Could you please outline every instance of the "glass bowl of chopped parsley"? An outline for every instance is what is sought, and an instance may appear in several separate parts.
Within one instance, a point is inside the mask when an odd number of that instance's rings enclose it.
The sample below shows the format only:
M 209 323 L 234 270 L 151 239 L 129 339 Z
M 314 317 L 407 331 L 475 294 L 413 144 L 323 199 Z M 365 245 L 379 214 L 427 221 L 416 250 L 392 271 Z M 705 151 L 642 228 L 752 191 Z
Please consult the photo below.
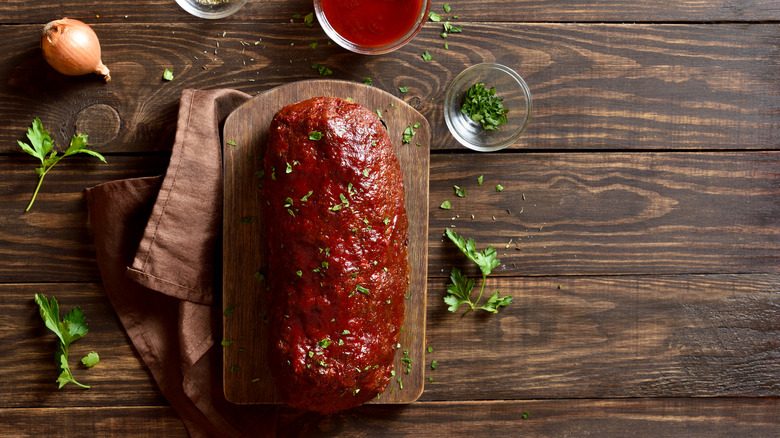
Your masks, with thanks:
M 187 12 L 200 18 L 211 19 L 217 19 L 226 17 L 236 12 L 244 6 L 247 0 L 176 0 L 177 3 Z
M 468 148 L 478 151 L 485 152 L 500 150 L 514 144 L 524 132 L 530 120 L 532 111 L 532 101 L 529 89 L 522 77 L 509 67 L 494 63 L 482 63 L 467 68 L 456 77 L 447 89 L 444 109 L 445 121 L 453 137 L 460 143 Z

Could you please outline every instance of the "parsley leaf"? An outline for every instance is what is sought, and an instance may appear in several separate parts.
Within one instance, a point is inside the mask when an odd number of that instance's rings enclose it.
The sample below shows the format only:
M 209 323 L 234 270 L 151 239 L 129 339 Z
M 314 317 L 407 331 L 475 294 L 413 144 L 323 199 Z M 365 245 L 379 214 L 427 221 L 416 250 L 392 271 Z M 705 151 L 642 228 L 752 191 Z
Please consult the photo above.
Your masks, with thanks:
M 89 353 L 81 359 L 81 361 L 85 366 L 90 368 L 94 366 L 98 363 L 100 359 L 98 354 L 96 352 L 92 351 Z
M 311 131 L 309 134 L 309 139 L 313 141 L 317 141 L 321 139 L 323 137 L 323 133 L 322 133 L 318 131 Z
M 497 313 L 499 307 L 506 307 L 514 298 L 510 296 L 499 297 L 497 290 L 482 306 L 477 306 L 483 294 L 486 278 L 494 269 L 500 265 L 500 261 L 496 258 L 497 254 L 496 250 L 491 246 L 482 251 L 477 251 L 475 243 L 473 239 L 466 240 L 450 229 L 445 229 L 446 236 L 471 260 L 479 267 L 482 274 L 482 282 L 477 300 L 471 301 L 470 297 L 475 282 L 469 279 L 457 268 L 453 267 L 450 278 L 452 283 L 447 286 L 448 295 L 444 297 L 445 303 L 449 305 L 448 311 L 455 312 L 463 304 L 467 304 L 469 307 L 464 314 L 472 310 L 483 310 L 493 313 Z
M 417 124 L 414 125 L 410 124 L 404 129 L 402 139 L 402 144 L 406 144 L 411 143 L 412 139 L 413 136 L 416 135 L 416 131 L 414 129 L 415 126 L 419 126 L 418 122 Z
M 481 252 L 477 252 L 475 241 L 471 239 L 466 240 L 450 229 L 445 229 L 447 237 L 471 260 L 478 265 L 483 275 L 486 276 L 490 274 L 492 270 L 500 265 L 500 260 L 496 259 L 497 251 L 491 246 Z
M 173 75 L 173 71 L 174 70 L 170 69 L 165 68 L 163 73 L 162 78 L 167 81 L 172 81 L 174 76 Z
M 424 61 L 430 61 L 434 58 L 433 57 L 427 50 L 421 55 Z
M 39 182 L 25 211 L 29 211 L 33 204 L 46 174 L 63 158 L 79 153 L 85 153 L 98 158 L 105 163 L 105 158 L 98 152 L 86 149 L 87 135 L 74 135 L 71 140 L 69 146 L 63 155 L 58 156 L 56 150 L 53 150 L 53 142 L 48 131 L 43 128 L 42 123 L 36 116 L 27 132 L 27 137 L 30 142 L 29 144 L 18 140 L 19 146 L 27 153 L 41 161 L 41 167 L 35 168 L 39 178 Z
M 60 320 L 59 311 L 59 306 L 57 300 L 53 296 L 50 301 L 42 293 L 41 295 L 35 294 L 34 301 L 38 304 L 41 317 L 45 324 L 59 339 L 59 349 L 55 355 L 55 362 L 61 371 L 61 373 L 56 382 L 58 383 L 60 388 L 71 382 L 84 388 L 89 388 L 89 386 L 81 384 L 74 379 L 68 364 L 68 349 L 70 344 L 87 334 L 88 329 L 83 312 L 78 306 L 73 309 Z
M 474 285 L 474 280 L 469 280 L 464 276 L 458 268 L 454 267 L 453 266 L 450 277 L 452 284 L 447 285 L 447 291 L 450 295 L 444 296 L 444 302 L 449 305 L 448 311 L 455 312 L 463 304 L 470 305 L 470 294 Z
M 461 33 L 462 31 L 462 26 L 457 26 L 453 25 L 448 21 L 447 21 L 443 23 L 443 28 L 445 33 Z
M 429 12 L 429 19 L 434 22 L 440 22 L 442 19 L 442 17 L 438 14 L 434 12 Z
M 496 290 L 484 305 L 478 308 L 492 313 L 497 313 L 499 307 L 504 307 L 511 303 L 513 299 L 513 296 L 498 297 L 498 290 Z
M 332 69 L 326 66 L 315 63 L 311 64 L 311 68 L 317 70 L 320 75 L 325 76 L 332 75 L 333 73 Z
M 402 93 L 407 93 L 409 91 L 408 87 L 402 86 L 404 87 L 399 87 L 399 91 Z
M 304 16 L 303 20 L 305 24 L 309 27 L 313 27 L 314 15 L 313 11 L 312 13 L 311 11 L 310 13 Z

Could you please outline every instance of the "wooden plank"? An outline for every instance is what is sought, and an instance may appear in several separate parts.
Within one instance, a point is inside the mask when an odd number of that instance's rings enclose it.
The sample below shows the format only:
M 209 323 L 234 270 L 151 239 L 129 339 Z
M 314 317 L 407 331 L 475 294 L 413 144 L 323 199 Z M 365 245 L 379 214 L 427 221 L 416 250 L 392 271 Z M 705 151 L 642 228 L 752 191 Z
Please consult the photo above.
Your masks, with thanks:
M 780 248 L 780 172 L 780 155 L 775 152 L 762 153 L 534 154 L 494 154 L 433 156 L 431 167 L 431 191 L 429 253 L 429 276 L 449 275 L 449 266 L 463 259 L 451 243 L 442 237 L 445 228 L 453 227 L 456 232 L 472 238 L 483 248 L 493 244 L 503 265 L 496 270 L 497 275 L 562 275 L 595 274 L 778 272 Z M 454 193 L 453 184 L 464 188 L 468 196 L 459 199 Z M 438 206 L 445 200 L 451 200 L 452 208 L 445 211 Z M 476 179 L 484 174 L 484 184 L 479 186 Z M 497 183 L 505 187 L 500 193 L 495 190 Z
M 630 276 L 520 278 L 489 277 L 486 289 L 514 296 L 515 301 L 495 315 L 471 313 L 464 316 L 448 312 L 443 300 L 446 282 L 443 278 L 428 281 L 427 343 L 434 351 L 424 353 L 426 386 L 420 401 L 507 400 L 514 399 L 727 396 L 780 397 L 779 341 L 780 274 L 744 274 L 736 275 Z M 99 286 L 91 284 L 58 284 L 0 285 L 4 305 L 0 307 L 0 320 L 9 322 L 0 326 L 0 363 L 6 388 L 0 395 L 0 408 L 79 406 L 115 406 L 119 399 L 124 406 L 160 406 L 166 403 L 133 349 Z M 54 382 L 58 374 L 52 359 L 55 337 L 44 328 L 32 299 L 35 292 L 57 297 L 63 308 L 83 307 L 91 333 L 73 344 L 71 361 L 77 379 L 93 387 L 86 391 L 70 385 L 58 391 Z M 101 362 L 94 370 L 74 366 L 78 359 L 93 349 L 101 355 Z M 436 370 L 429 369 L 432 359 L 438 362 Z
M 356 437 L 360 436 L 385 437 L 433 435 L 438 436 L 534 436 L 575 436 L 579 437 L 634 436 L 638 432 L 644 436 L 675 436 L 698 437 L 725 436 L 762 437 L 775 435 L 780 427 L 777 414 L 778 400 L 732 399 L 666 399 L 656 400 L 640 399 L 636 400 L 539 400 L 515 402 L 455 402 L 417 403 L 401 411 L 392 407 L 365 406 L 349 412 L 328 417 L 311 417 L 283 410 L 279 418 L 278 431 L 286 436 L 325 436 Z
M 511 0 L 497 0 L 489 2 L 451 2 L 452 14 L 444 14 L 442 3 L 432 2 L 431 10 L 446 16 L 457 15 L 461 21 L 504 21 L 515 22 L 578 21 L 659 22 L 767 21 L 780 19 L 780 10 L 773 0 L 707 1 L 685 0 L 681 1 L 663 0 L 639 3 L 628 0 L 615 0 L 596 2 L 577 0 L 522 2 Z M 91 19 L 101 22 L 155 22 L 184 21 L 196 23 L 200 20 L 187 14 L 172 1 L 160 0 L 149 0 L 141 4 L 128 0 L 119 0 L 111 2 L 77 2 L 73 0 L 54 3 L 42 1 L 7 0 L 0 4 L 1 23 L 44 23 L 49 20 L 63 16 Z M 313 11 L 310 0 L 271 0 L 262 2 L 250 1 L 236 14 L 218 21 L 224 26 L 232 26 L 238 21 L 284 23 L 293 21 L 303 28 L 302 16 Z
M 450 50 L 444 50 L 440 26 L 429 24 L 413 42 L 396 52 L 378 57 L 352 55 L 328 41 L 320 28 L 305 28 L 293 33 L 289 24 L 258 25 L 204 20 L 191 24 L 95 24 L 103 49 L 103 60 L 112 71 L 113 82 L 104 85 L 97 76 L 65 77 L 55 72 L 43 61 L 38 48 L 39 25 L 0 26 L 6 50 L 0 53 L 0 78 L 8 85 L 0 90 L 0 153 L 21 153 L 16 143 L 36 115 L 41 118 L 60 146 L 67 143 L 76 125 L 100 152 L 165 151 L 172 145 L 179 97 L 183 88 L 233 88 L 254 94 L 291 81 L 320 78 L 312 63 L 324 64 L 333 70 L 332 78 L 361 82 L 372 77 L 373 85 L 405 100 L 432 122 L 432 149 L 462 151 L 442 122 L 445 89 L 457 73 L 478 62 L 498 62 L 516 69 L 530 85 L 535 110 L 529 128 L 513 149 L 602 150 L 778 149 L 780 130 L 776 120 L 780 105 L 776 70 L 780 29 L 774 24 L 645 25 L 625 24 L 467 24 L 463 32 L 446 39 Z M 160 79 L 164 68 L 174 69 L 174 81 Z M 428 49 L 434 60 L 426 63 L 419 55 Z M 154 45 L 131 43 L 136 40 L 155 41 Z M 400 93 L 398 87 L 409 87 L 409 93 Z
M 103 408 L 62 406 L 50 408 L 22 408 L 0 409 L 0 435 L 7 438 L 22 437 L 61 436 L 65 435 L 77 437 L 98 436 L 143 437 L 188 437 L 187 431 L 175 410 L 168 406 L 115 407 Z
M 780 359 L 780 317 L 780 275 L 607 276 L 603 277 L 488 278 L 486 293 L 499 290 L 501 295 L 512 295 L 515 301 L 495 315 L 479 314 L 452 314 L 442 301 L 447 280 L 430 280 L 428 288 L 428 344 L 434 351 L 426 354 L 426 364 L 437 360 L 436 370 L 426 369 L 426 377 L 433 377 L 420 400 L 486 400 L 505 399 L 727 396 L 780 397 L 780 369 L 776 365 Z M 478 288 L 482 279 L 476 278 Z
M 776 435 L 780 425 L 777 413 L 780 405 L 777 399 L 705 398 L 668 399 L 568 400 L 538 400 L 479 402 L 420 402 L 407 406 L 367 406 L 330 416 L 313 416 L 282 408 L 278 421 L 279 436 L 393 437 L 430 435 L 453 436 L 515 435 L 519 432 L 526 436 L 634 436 L 639 431 L 645 436 L 677 436 L 709 438 L 715 436 L 764 437 Z M 171 407 L 117 407 L 105 408 L 58 407 L 54 408 L 30 408 L 0 409 L 0 433 L 5 437 L 54 436 L 66 429 L 77 435 L 108 436 L 187 436 L 182 424 Z
M 449 276 L 449 267 L 463 260 L 452 244 L 443 240 L 444 229 L 455 224 L 457 232 L 476 240 L 480 247 L 496 246 L 502 264 L 495 275 L 535 275 L 636 274 L 778 272 L 780 209 L 778 204 L 780 156 L 777 152 L 724 153 L 478 154 L 433 154 L 431 160 L 428 276 Z M 99 281 L 83 192 L 84 188 L 113 179 L 162 173 L 168 156 L 108 156 L 109 165 L 89 158 L 69 158 L 47 176 L 32 212 L 23 212 L 36 183 L 33 159 L 21 156 L 0 156 L 0 250 L 4 263 L 0 265 L 0 282 Z M 456 198 L 452 185 L 466 188 L 467 198 Z M 438 208 L 445 199 L 453 202 L 451 211 Z M 477 186 L 477 176 L 484 175 L 484 186 Z M 495 191 L 496 183 L 505 186 L 501 193 Z
M 355 410 L 326 417 L 314 417 L 282 409 L 278 421 L 279 436 L 400 437 L 437 436 L 460 437 L 491 436 L 580 437 L 631 436 L 686 437 L 761 437 L 776 436 L 780 428 L 780 402 L 776 399 L 688 399 L 544 400 L 481 402 L 434 402 L 416 403 L 401 410 L 390 406 L 365 406 Z
M 237 341 L 224 350 L 223 379 L 226 399 L 234 403 L 255 404 L 279 401 L 267 361 L 268 331 L 262 316 L 271 312 L 265 299 L 267 284 L 256 280 L 254 273 L 267 271 L 267 243 L 264 238 L 263 200 L 258 191 L 257 169 L 261 169 L 260 161 L 246 157 L 264 157 L 269 125 L 275 114 L 285 106 L 319 96 L 349 98 L 371 111 L 381 111 L 403 175 L 406 213 L 409 223 L 408 231 L 409 299 L 404 302 L 406 310 L 394 365 L 397 375 L 405 368 L 403 359 L 412 359 L 413 378 L 408 378 L 404 392 L 384 391 L 375 403 L 410 403 L 418 398 L 424 387 L 421 358 L 425 339 L 429 182 L 429 158 L 430 128 L 424 117 L 402 101 L 376 88 L 352 82 L 325 80 L 295 82 L 270 90 L 241 106 L 225 121 L 224 142 L 233 141 L 235 146 L 226 145 L 224 157 L 223 266 L 223 302 L 235 310 L 224 318 L 224 338 Z M 417 126 L 412 144 L 402 144 L 402 135 L 405 129 L 413 125 Z M 242 224 L 242 220 L 250 216 L 257 219 L 250 224 Z M 238 371 L 230 372 L 237 365 Z

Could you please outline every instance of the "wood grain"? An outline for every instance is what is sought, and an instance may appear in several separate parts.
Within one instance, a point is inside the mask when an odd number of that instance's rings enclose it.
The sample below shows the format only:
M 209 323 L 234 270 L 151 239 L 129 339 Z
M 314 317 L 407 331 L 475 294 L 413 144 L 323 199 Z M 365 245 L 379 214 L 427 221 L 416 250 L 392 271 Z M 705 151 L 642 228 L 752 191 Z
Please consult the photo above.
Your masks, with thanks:
M 420 400 L 492 400 L 499 399 L 728 396 L 771 397 L 780 396 L 780 314 L 780 275 L 605 276 L 601 277 L 488 278 L 486 290 L 514 296 L 514 301 L 496 315 L 458 315 L 448 312 L 442 301 L 447 280 L 429 281 L 428 344 L 434 351 L 426 355 L 426 362 L 437 360 L 437 370 L 428 370 L 426 376 L 433 378 Z
M 780 336 L 780 274 L 743 274 L 731 275 L 628 276 L 513 278 L 489 277 L 487 289 L 515 296 L 515 301 L 495 315 L 469 313 L 466 317 L 448 312 L 443 302 L 446 280 L 434 278 L 428 282 L 426 344 L 434 350 L 419 360 L 425 365 L 426 385 L 420 401 L 505 400 L 571 398 L 672 397 L 780 397 Z M 59 284 L 1 285 L 0 328 L 0 367 L 6 388 L 0 396 L 0 408 L 57 407 L 67 403 L 88 406 L 158 406 L 166 403 L 130 343 L 98 284 Z M 93 349 L 101 355 L 101 363 L 94 369 L 73 368 L 78 380 L 93 387 L 85 391 L 70 385 L 58 391 L 54 382 L 58 374 L 52 358 L 55 337 L 44 328 L 32 298 L 36 292 L 58 297 L 63 308 L 83 307 L 91 333 L 73 345 L 72 363 Z M 439 362 L 435 371 L 430 369 L 431 360 Z
M 262 316 L 272 311 L 265 300 L 268 284 L 255 278 L 255 272 L 267 272 L 266 242 L 263 237 L 265 219 L 262 215 L 262 202 L 255 173 L 265 152 L 269 126 L 274 115 L 285 106 L 319 96 L 348 98 L 370 110 L 380 112 L 397 155 L 403 175 L 406 211 L 409 222 L 409 300 L 405 301 L 406 312 L 395 360 L 397 383 L 391 381 L 389 388 L 377 398 L 376 403 L 410 403 L 419 397 L 424 387 L 422 359 L 425 339 L 425 303 L 427 279 L 428 197 L 430 128 L 424 117 L 401 100 L 376 88 L 352 82 L 323 80 L 290 83 L 263 93 L 234 111 L 225 122 L 224 141 L 235 143 L 224 145 L 223 270 L 223 302 L 233 311 L 224 317 L 224 338 L 236 343 L 224 349 L 223 376 L 225 395 L 229 401 L 245 404 L 279 402 L 267 362 L 268 332 Z M 403 131 L 411 125 L 418 125 L 412 144 L 402 144 Z M 407 376 L 402 374 L 405 350 L 412 361 L 411 374 Z M 246 217 L 253 217 L 253 223 L 242 223 Z
M 445 228 L 453 227 L 456 232 L 475 239 L 481 248 L 494 245 L 503 264 L 494 272 L 498 275 L 568 275 L 593 274 L 778 272 L 780 248 L 780 172 L 780 155 L 774 152 L 746 154 L 741 153 L 639 154 L 624 153 L 574 154 L 498 154 L 433 156 L 431 168 L 431 198 L 429 276 L 449 276 L 449 266 L 463 263 L 464 259 L 449 241 L 442 238 Z M 455 196 L 453 185 L 465 188 L 467 195 L 464 199 Z M 451 200 L 452 208 L 445 211 L 438 206 L 445 200 Z M 484 184 L 479 186 L 476 179 L 484 174 Z M 500 193 L 495 190 L 497 183 L 505 187 Z
M 409 44 L 396 52 L 376 57 L 351 54 L 328 42 L 322 30 L 297 24 L 251 24 L 202 21 L 189 24 L 95 24 L 103 49 L 103 61 L 112 69 L 113 82 L 104 85 L 97 76 L 67 77 L 54 72 L 40 56 L 38 44 L 39 25 L 0 26 L 6 49 L 0 55 L 0 81 L 8 85 L 0 89 L 0 153 L 22 153 L 16 144 L 35 116 L 40 117 L 59 145 L 65 145 L 77 127 L 95 139 L 97 151 L 112 153 L 168 151 L 173 141 L 178 103 L 183 88 L 232 88 L 255 94 L 292 81 L 320 78 L 311 63 L 327 65 L 335 72 L 330 78 L 362 82 L 368 76 L 376 87 L 403 99 L 432 122 L 432 150 L 462 150 L 442 122 L 442 103 L 447 86 L 460 71 L 479 62 L 498 62 L 516 69 L 529 83 L 534 103 L 534 116 L 522 140 L 511 148 L 521 150 L 653 150 L 778 149 L 780 128 L 776 122 L 780 109 L 777 69 L 780 28 L 772 24 L 558 24 L 465 24 L 464 33 L 450 35 L 446 51 L 439 26 L 431 23 Z M 174 81 L 165 81 L 160 78 L 165 67 L 174 69 Z M 420 55 L 428 49 L 434 60 L 425 63 Z M 138 40 L 155 41 L 155 45 L 137 44 Z M 409 87 L 409 93 L 400 93 L 398 87 Z
M 776 399 L 759 400 L 749 399 L 645 399 L 589 400 L 534 400 L 511 402 L 448 402 L 416 403 L 401 410 L 386 406 L 367 406 L 328 417 L 314 417 L 281 410 L 277 426 L 280 436 L 297 437 L 408 437 L 430 436 L 465 437 L 512 436 L 559 437 L 655 436 L 662 437 L 761 437 L 774 436 L 780 428 L 780 419 L 777 414 L 780 404 Z
M 685 0 L 681 1 L 663 0 L 639 3 L 631 0 L 615 0 L 594 2 L 583 0 L 573 0 L 526 2 L 511 0 L 496 0 L 489 2 L 451 2 L 452 14 L 444 14 L 441 2 L 432 2 L 431 10 L 446 16 L 457 15 L 461 21 L 535 22 L 560 21 L 592 22 L 597 21 L 638 22 L 737 21 L 767 21 L 780 19 L 780 8 L 773 0 L 705 1 Z M 118 0 L 110 2 L 70 2 L 52 3 L 40 0 L 7 0 L 0 4 L 0 23 L 12 24 L 21 23 L 42 23 L 64 16 L 91 20 L 106 23 L 163 22 L 171 20 L 196 24 L 201 20 L 186 13 L 171 0 L 148 0 L 140 4 L 131 0 Z M 262 1 L 250 1 L 237 13 L 232 16 L 218 20 L 224 27 L 239 22 L 282 23 L 294 22 L 303 28 L 302 16 L 314 10 L 309 0 L 266 0 Z
M 495 246 L 502 264 L 494 275 L 522 275 L 645 274 L 778 272 L 780 209 L 777 200 L 780 189 L 780 155 L 776 152 L 700 153 L 643 153 L 433 154 L 430 169 L 429 276 L 448 277 L 450 266 L 466 266 L 464 259 L 443 237 L 444 229 L 455 225 L 455 231 L 476 240 L 480 247 Z M 24 156 L 0 157 L 0 256 L 0 282 L 99 281 L 83 189 L 105 181 L 128 177 L 161 174 L 167 163 L 167 156 L 109 156 L 107 165 L 90 158 L 74 158 L 48 174 L 32 212 L 23 213 L 35 185 L 34 162 Z M 456 198 L 452 185 L 466 188 L 467 198 Z M 453 202 L 451 211 L 438 208 L 445 199 Z M 484 186 L 477 186 L 477 176 L 484 175 Z M 505 186 L 501 193 L 495 191 L 496 183 Z
M 307 27 L 301 17 L 312 11 L 311 0 L 250 1 L 237 15 L 221 20 L 202 20 L 185 13 L 173 0 L 60 1 L 0 0 L 0 176 L 0 370 L 5 389 L 0 394 L 0 436 L 176 436 L 187 436 L 180 419 L 165 401 L 127 339 L 100 286 L 82 189 L 109 180 L 163 173 L 173 141 L 179 96 L 184 88 L 235 88 L 253 95 L 295 80 L 319 78 L 311 63 L 329 65 L 334 78 L 362 83 L 365 78 L 419 110 L 431 123 L 431 182 L 427 314 L 426 377 L 433 377 L 419 401 L 405 406 L 367 406 L 324 418 L 279 406 L 275 424 L 279 436 L 620 436 L 767 437 L 780 435 L 780 340 L 779 203 L 780 89 L 778 75 L 780 3 L 775 0 L 656 1 L 610 0 L 451 2 L 451 15 L 434 2 L 431 9 L 445 17 L 456 14 L 464 32 L 441 39 L 441 23 L 428 22 L 412 43 L 399 51 L 376 57 L 357 56 L 330 44 L 319 26 Z M 530 85 L 536 113 L 522 140 L 503 153 L 484 155 L 467 152 L 450 137 L 442 118 L 443 92 L 458 72 L 478 62 L 499 62 L 516 69 Z M 495 245 L 502 263 L 486 285 L 517 298 L 497 315 L 451 315 L 441 301 L 451 266 L 473 269 L 440 234 L 451 225 L 481 246 Z M 63 77 L 43 62 L 38 45 L 42 24 L 63 16 L 82 19 L 96 29 L 114 80 L 106 86 L 96 76 Z M 31 297 L 37 292 L 58 297 L 65 308 L 84 306 L 91 332 L 72 346 L 74 357 L 93 349 L 103 358 L 95 370 L 74 370 L 93 389 L 55 388 L 54 336 L 43 327 Z M 22 213 L 35 186 L 34 161 L 15 145 L 37 115 L 62 147 L 76 131 L 89 134 L 90 145 L 107 156 L 109 165 L 74 157 L 47 176 L 32 213 Z M 467 188 L 467 198 L 455 198 L 452 184 Z M 161 80 L 164 68 L 174 68 L 174 81 Z M 444 199 L 453 201 L 452 211 L 438 209 Z M 434 57 L 429 63 L 419 57 L 427 49 Z M 484 187 L 474 186 L 478 175 L 485 175 Z
M 119 179 L 163 174 L 169 158 L 165 155 L 137 157 L 107 157 L 107 165 L 85 154 L 64 159 L 45 178 L 32 209 L 24 212 L 37 183 L 36 167 L 41 163 L 28 155 L 0 156 L 0 259 L 0 283 L 95 281 L 100 279 L 95 260 L 93 238 L 88 220 L 87 206 L 84 189 L 105 182 Z
M 521 434 L 525 436 L 548 437 L 575 436 L 579 437 L 634 436 L 639 432 L 645 436 L 726 437 L 765 437 L 775 435 L 780 426 L 777 413 L 780 406 L 777 400 L 691 398 L 687 399 L 539 400 L 484 402 L 425 402 L 399 408 L 395 406 L 367 406 L 332 416 L 305 416 L 296 411 L 283 408 L 277 421 L 278 436 L 323 437 L 392 437 L 428 435 L 462 437 Z M 175 412 L 170 407 L 139 407 L 85 408 L 59 407 L 43 409 L 0 409 L 0 431 L 6 437 L 31 437 L 55 435 L 63 430 L 73 431 L 74 436 L 85 436 L 94 431 L 104 431 L 107 436 L 183 437 L 187 435 Z
M 26 408 L 0 409 L 0 434 L 7 438 L 24 437 L 60 436 L 66 435 L 73 437 L 108 436 L 115 437 L 189 437 L 181 420 L 173 408 L 166 406 L 133 407 L 121 406 L 105 408 L 61 406 L 52 408 Z

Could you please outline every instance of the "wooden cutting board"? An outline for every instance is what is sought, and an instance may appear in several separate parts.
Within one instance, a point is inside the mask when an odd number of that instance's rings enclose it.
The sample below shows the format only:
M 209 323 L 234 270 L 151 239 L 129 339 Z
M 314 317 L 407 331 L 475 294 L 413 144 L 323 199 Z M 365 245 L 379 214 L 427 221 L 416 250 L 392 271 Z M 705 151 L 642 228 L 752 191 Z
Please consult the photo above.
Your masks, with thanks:
M 426 305 L 430 127 L 423 116 L 403 101 L 382 90 L 359 83 L 333 80 L 312 80 L 287 84 L 262 93 L 233 112 L 226 121 L 223 132 L 224 203 L 223 208 L 223 386 L 227 401 L 239 404 L 264 404 L 279 403 L 267 363 L 267 325 L 262 317 L 268 313 L 265 300 L 266 286 L 266 253 L 260 184 L 262 180 L 256 172 L 262 169 L 262 161 L 270 123 L 274 114 L 286 105 L 321 96 L 348 98 L 372 111 L 380 110 L 400 162 L 404 179 L 407 212 L 409 220 L 410 294 L 406 302 L 406 316 L 395 362 L 395 376 L 384 393 L 371 403 L 408 403 L 417 399 L 423 391 Z M 402 144 L 403 130 L 416 123 L 420 123 L 410 144 Z M 401 361 L 406 349 L 412 365 L 409 374 Z

